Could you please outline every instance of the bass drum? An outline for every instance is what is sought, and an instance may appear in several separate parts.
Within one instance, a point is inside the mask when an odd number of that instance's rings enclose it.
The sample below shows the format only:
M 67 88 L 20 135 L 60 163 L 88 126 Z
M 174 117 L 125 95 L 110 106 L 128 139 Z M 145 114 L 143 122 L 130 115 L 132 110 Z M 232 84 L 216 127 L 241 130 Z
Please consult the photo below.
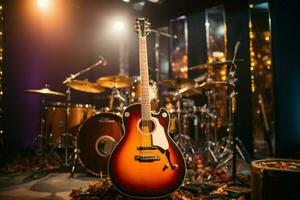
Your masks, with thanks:
M 109 157 L 116 143 L 121 139 L 123 132 L 122 124 L 121 126 L 122 121 L 120 116 L 113 113 L 100 113 L 86 120 L 79 130 L 77 137 L 76 147 L 79 151 L 78 152 L 79 159 L 84 168 L 91 173 L 95 175 L 107 175 L 107 169 Z

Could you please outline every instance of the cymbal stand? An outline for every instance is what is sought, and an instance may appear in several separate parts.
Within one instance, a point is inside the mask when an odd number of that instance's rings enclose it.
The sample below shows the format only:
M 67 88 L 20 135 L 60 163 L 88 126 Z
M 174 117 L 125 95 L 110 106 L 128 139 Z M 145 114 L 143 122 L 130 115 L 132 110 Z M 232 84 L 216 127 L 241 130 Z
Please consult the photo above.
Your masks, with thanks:
M 35 140 L 41 139 L 40 140 L 40 146 L 39 146 L 42 158 L 41 162 L 40 160 L 40 165 L 38 171 L 32 173 L 30 176 L 35 179 L 42 177 L 44 175 L 43 171 L 45 167 L 47 162 L 51 157 L 53 154 L 56 158 L 57 160 L 61 165 L 62 161 L 60 157 L 55 150 L 56 146 L 51 148 L 49 152 L 47 154 L 46 151 L 46 143 L 43 142 L 46 140 L 45 131 L 45 102 L 46 102 L 44 93 L 41 96 L 41 104 L 42 110 L 40 120 L 40 133 Z M 49 84 L 45 84 L 45 88 L 49 88 Z
M 182 152 L 187 162 L 191 162 L 192 160 L 192 158 L 195 153 L 194 145 L 193 144 L 191 138 L 187 134 L 183 134 L 182 129 L 182 123 L 181 114 L 182 116 L 181 103 L 182 95 L 180 92 L 177 97 L 176 102 L 177 124 L 177 131 L 178 129 L 176 136 L 174 137 L 174 141 L 175 141 Z
M 205 93 L 207 97 L 207 105 L 205 105 L 203 106 L 201 114 L 204 114 L 204 127 L 205 143 L 204 148 L 203 150 L 205 154 L 207 153 L 210 159 L 208 160 L 211 162 L 216 163 L 219 161 L 217 156 L 215 152 L 216 140 L 216 135 L 215 133 L 213 138 L 212 136 L 211 125 L 211 120 L 216 120 L 217 118 L 218 117 L 214 114 L 213 106 L 213 102 L 215 94 L 213 93 L 215 93 L 213 89 L 206 91 Z
M 228 138 L 225 138 L 225 145 L 221 148 L 223 148 L 223 152 L 219 155 L 222 160 L 218 165 L 217 167 L 219 167 L 226 163 L 231 159 L 232 159 L 232 181 L 233 183 L 237 183 L 236 169 L 237 163 L 237 154 L 238 152 L 242 159 L 249 163 L 251 162 L 250 157 L 248 153 L 243 145 L 241 140 L 237 137 L 236 132 L 236 114 L 237 108 L 236 101 L 237 97 L 236 86 L 235 82 L 238 80 L 234 76 L 237 66 L 233 63 L 232 62 L 228 77 L 228 100 L 229 98 L 228 105 L 228 126 L 229 134 Z
M 68 166 L 69 155 L 68 151 L 69 147 L 69 140 L 68 125 L 69 113 L 70 105 L 71 93 L 70 88 L 68 85 L 66 92 L 67 96 L 66 97 L 65 111 L 66 109 L 65 118 L 65 123 L 64 125 L 65 129 L 63 134 L 57 139 L 55 143 L 51 148 L 47 155 L 46 154 L 45 159 L 40 170 L 44 168 L 45 165 L 47 160 L 53 155 L 56 157 L 60 164 L 64 166 Z M 65 148 L 64 155 L 64 161 L 62 161 L 61 157 L 56 150 L 62 145 L 60 141 L 64 141 L 64 148 Z M 63 139 L 64 137 L 64 140 Z
M 69 132 L 68 127 L 69 126 L 68 121 L 70 113 L 71 91 L 69 84 L 70 82 L 79 76 L 89 71 L 99 65 L 106 66 L 107 64 L 106 60 L 101 56 L 99 56 L 100 59 L 94 64 L 80 71 L 75 74 L 70 74 L 70 76 L 65 79 L 62 83 L 66 85 L 67 86 L 66 95 L 67 93 L 66 101 L 66 105 L 65 124 L 65 131 L 64 135 L 65 139 L 64 166 L 69 167 L 69 161 L 70 157 L 73 157 L 73 160 L 71 168 L 71 175 L 69 176 L 73 177 L 75 170 L 75 166 L 78 158 L 78 154 L 79 150 L 76 148 L 75 147 L 73 152 L 69 157 L 69 151 L 68 153 L 69 145 L 69 136 L 73 137 L 72 136 Z
M 45 131 L 45 105 L 46 99 L 44 94 L 42 94 L 41 97 L 41 107 L 40 124 L 40 132 L 35 138 L 33 144 L 34 147 L 37 142 L 37 152 L 40 153 L 44 158 L 46 146 L 45 145 L 46 140 Z M 45 84 L 45 88 L 47 88 L 50 86 L 47 84 Z
M 65 145 L 65 149 L 64 154 L 65 152 L 64 159 L 64 166 L 69 166 L 68 162 L 69 158 L 69 152 L 68 154 L 69 144 L 69 134 L 70 134 L 68 130 L 69 124 L 70 109 L 71 95 L 71 90 L 69 86 L 69 84 L 67 84 L 67 88 L 66 93 L 67 94 L 65 108 L 66 112 L 65 117 L 65 130 L 64 134 L 65 142 L 64 147 Z

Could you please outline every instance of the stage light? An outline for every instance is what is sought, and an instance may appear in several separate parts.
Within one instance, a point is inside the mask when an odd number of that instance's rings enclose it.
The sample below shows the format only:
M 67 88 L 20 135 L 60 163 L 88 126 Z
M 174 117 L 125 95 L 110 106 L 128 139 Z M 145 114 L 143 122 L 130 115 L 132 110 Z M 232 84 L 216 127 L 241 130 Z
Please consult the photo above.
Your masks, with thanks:
M 132 6 L 134 10 L 141 11 L 143 10 L 146 4 L 146 2 L 144 1 L 138 1 L 140 2 L 133 3 Z
M 38 7 L 42 8 L 46 8 L 49 7 L 49 0 L 37 0 L 37 3 Z
M 123 32 L 124 30 L 124 26 L 125 28 L 124 22 L 120 21 L 115 21 L 113 25 L 113 27 L 116 33 L 117 32 Z

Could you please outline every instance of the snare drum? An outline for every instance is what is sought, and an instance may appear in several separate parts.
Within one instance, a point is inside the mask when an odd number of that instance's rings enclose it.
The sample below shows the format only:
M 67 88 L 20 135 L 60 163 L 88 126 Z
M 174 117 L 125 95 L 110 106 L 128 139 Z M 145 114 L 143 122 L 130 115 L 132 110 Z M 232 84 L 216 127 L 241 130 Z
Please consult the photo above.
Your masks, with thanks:
M 129 100 L 130 104 L 135 103 L 137 103 L 141 101 L 141 81 L 139 76 L 135 76 L 133 79 L 133 83 L 131 85 L 129 97 Z M 156 110 L 158 107 L 158 90 L 156 82 L 152 80 L 150 80 L 149 83 L 149 91 L 151 106 L 152 110 Z
M 82 126 L 81 126 L 77 135 L 77 141 L 76 146 L 79 150 L 79 159 L 82 165 L 91 173 L 95 175 L 99 175 L 101 173 L 107 176 L 107 172 L 108 160 L 110 155 L 113 149 L 116 144 L 121 138 L 123 133 L 123 129 L 121 123 L 121 118 L 119 115 L 112 113 L 102 113 L 94 116 L 85 121 Z
M 46 134 L 48 139 L 48 143 L 50 144 L 59 143 L 63 143 L 60 139 L 63 134 L 66 130 L 65 128 L 66 124 L 65 125 L 66 113 L 66 104 L 62 102 L 55 102 L 46 107 L 45 124 L 46 130 Z M 88 104 L 71 104 L 69 108 L 68 125 L 67 130 L 75 129 L 86 120 L 95 114 L 95 107 Z

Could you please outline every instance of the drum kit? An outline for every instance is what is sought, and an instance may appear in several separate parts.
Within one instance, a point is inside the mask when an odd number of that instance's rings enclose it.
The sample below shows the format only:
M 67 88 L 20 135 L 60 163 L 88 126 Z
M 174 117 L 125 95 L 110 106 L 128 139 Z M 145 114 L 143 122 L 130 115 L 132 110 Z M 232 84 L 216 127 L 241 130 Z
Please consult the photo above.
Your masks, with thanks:
M 116 75 L 99 77 L 95 82 L 75 79 L 79 75 L 89 70 L 100 63 L 99 62 L 75 75 L 72 74 L 63 82 L 67 88 L 66 93 L 57 92 L 49 89 L 47 85 L 43 88 L 39 89 L 29 89 L 25 92 L 39 94 L 42 98 L 42 103 L 41 132 L 39 136 L 41 138 L 39 147 L 45 159 L 40 168 L 43 170 L 47 161 L 53 154 L 57 157 L 61 164 L 71 168 L 71 176 L 73 176 L 78 162 L 89 172 L 95 175 L 107 175 L 107 165 L 109 157 L 116 143 L 121 139 L 123 132 L 121 113 L 128 105 L 139 102 L 141 97 L 141 86 L 140 77 L 136 76 L 129 77 L 121 75 Z M 150 98 L 152 110 L 156 110 L 161 107 L 165 107 L 170 112 L 171 118 L 169 128 L 171 137 L 179 146 L 187 161 L 190 161 L 199 148 L 204 149 L 210 155 L 214 162 L 219 162 L 219 157 L 215 152 L 216 138 L 212 138 L 211 121 L 218 118 L 217 113 L 213 106 L 213 101 L 215 93 L 214 88 L 221 86 L 229 86 L 230 81 L 219 82 L 213 81 L 209 75 L 205 74 L 193 79 L 173 79 L 163 80 L 158 83 L 154 81 L 150 81 Z M 93 104 L 71 104 L 71 89 L 85 93 L 102 94 L 106 91 L 110 91 L 109 100 L 109 106 L 98 109 Z M 200 106 L 196 106 L 193 98 L 199 95 L 203 95 L 207 97 L 207 104 Z M 63 102 L 51 102 L 46 105 L 45 96 L 52 96 L 63 97 L 67 100 Z M 189 68 L 192 70 L 202 69 L 211 64 L 204 64 Z M 199 146 L 200 134 L 204 134 L 204 146 Z M 217 65 L 232 63 L 231 61 L 217 62 Z M 57 149 L 63 149 L 65 155 L 62 155 Z M 162 99 L 157 99 L 159 95 Z M 157 93 L 162 90 L 161 94 Z M 72 153 L 68 152 L 72 149 Z

